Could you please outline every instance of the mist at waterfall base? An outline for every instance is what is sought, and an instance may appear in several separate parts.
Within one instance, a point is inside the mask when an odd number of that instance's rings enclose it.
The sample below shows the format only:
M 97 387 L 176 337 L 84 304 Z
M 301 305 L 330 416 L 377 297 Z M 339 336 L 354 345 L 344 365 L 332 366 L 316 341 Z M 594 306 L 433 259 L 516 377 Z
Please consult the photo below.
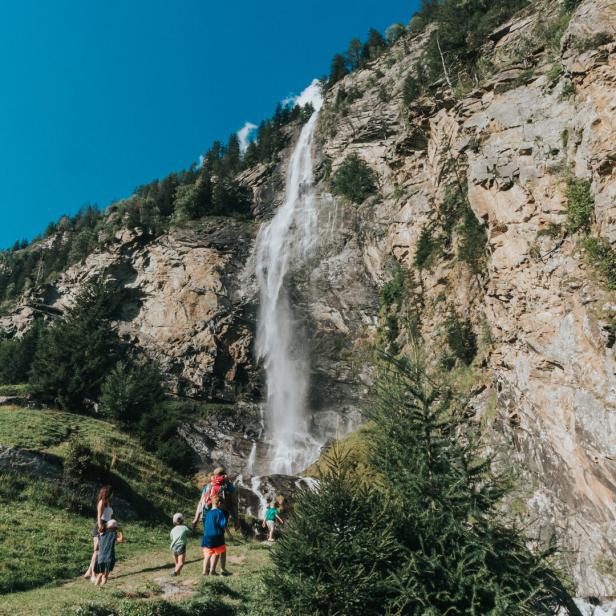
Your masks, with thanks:
M 318 209 L 314 186 L 312 149 L 314 133 L 323 99 L 319 83 L 316 79 L 294 102 L 301 106 L 312 104 L 314 112 L 303 127 L 291 157 L 287 173 L 285 201 L 278 209 L 272 220 L 262 226 L 257 237 L 255 249 L 255 267 L 260 299 L 256 346 L 257 356 L 263 363 L 266 375 L 267 393 L 265 420 L 265 436 L 269 446 L 267 472 L 291 475 L 300 472 L 317 459 L 321 445 L 310 435 L 306 407 L 310 371 L 308 358 L 298 334 L 298 326 L 290 301 L 286 280 L 291 266 L 307 264 L 314 251 L 318 238 Z

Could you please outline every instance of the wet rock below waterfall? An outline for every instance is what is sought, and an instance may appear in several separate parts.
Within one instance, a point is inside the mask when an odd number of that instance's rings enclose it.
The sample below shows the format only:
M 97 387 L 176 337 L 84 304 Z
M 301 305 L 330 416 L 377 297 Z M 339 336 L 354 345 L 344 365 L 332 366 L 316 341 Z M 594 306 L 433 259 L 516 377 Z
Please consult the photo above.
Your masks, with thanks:
M 313 485 L 313 480 L 301 477 L 279 474 L 274 474 L 245 480 L 238 486 L 239 492 L 239 509 L 241 513 L 255 517 L 260 517 L 267 502 L 275 498 L 283 504 L 283 514 L 289 511 L 293 508 L 299 490 L 309 488 Z
M 259 410 L 259 405 L 250 403 L 239 403 L 234 405 L 222 405 L 218 408 L 213 408 L 205 419 L 192 422 L 186 422 L 179 426 L 178 431 L 187 444 L 197 453 L 205 470 L 210 471 L 215 465 L 221 465 L 225 467 L 229 476 L 237 476 L 245 470 L 246 462 L 250 455 L 253 441 L 261 431 L 261 418 Z

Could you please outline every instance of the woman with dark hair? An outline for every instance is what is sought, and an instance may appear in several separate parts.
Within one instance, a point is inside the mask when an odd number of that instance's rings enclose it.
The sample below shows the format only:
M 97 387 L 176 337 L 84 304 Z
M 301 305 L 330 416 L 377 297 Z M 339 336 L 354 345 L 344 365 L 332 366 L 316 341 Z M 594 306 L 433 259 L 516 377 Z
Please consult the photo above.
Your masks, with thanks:
M 109 485 L 105 485 L 99 491 L 97 498 L 96 512 L 97 516 L 96 525 L 92 528 L 93 548 L 93 553 L 88 570 L 84 575 L 84 578 L 89 578 L 94 583 L 96 582 L 95 567 L 98 557 L 99 541 L 98 537 L 100 533 L 104 531 L 106 522 L 113 519 L 112 499 L 113 495 L 113 488 Z

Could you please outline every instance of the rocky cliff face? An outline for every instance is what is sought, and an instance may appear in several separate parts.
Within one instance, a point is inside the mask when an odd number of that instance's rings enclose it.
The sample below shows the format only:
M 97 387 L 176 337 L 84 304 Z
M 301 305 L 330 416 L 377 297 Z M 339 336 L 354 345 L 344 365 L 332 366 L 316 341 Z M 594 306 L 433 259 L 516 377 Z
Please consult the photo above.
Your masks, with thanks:
M 420 332 L 434 361 L 444 344 L 444 319 L 452 308 L 470 320 L 481 339 L 478 357 L 464 373 L 476 412 L 494 446 L 501 449 L 522 480 L 516 511 L 547 537 L 555 528 L 571 549 L 569 568 L 583 594 L 608 595 L 615 592 L 616 468 L 616 368 L 613 327 L 616 302 L 587 264 L 578 234 L 566 232 L 567 174 L 589 181 L 595 205 L 592 233 L 616 242 L 616 112 L 616 7 L 608 0 L 585 0 L 574 14 L 557 48 L 551 53 L 545 42 L 545 26 L 558 17 L 559 5 L 537 2 L 493 34 L 484 52 L 494 67 L 489 78 L 466 92 L 452 92 L 444 85 L 407 106 L 402 103 L 402 81 L 413 70 L 427 35 L 405 36 L 371 65 L 344 78 L 327 93 L 318 141 L 321 245 L 310 267 L 292 272 L 293 299 L 311 356 L 312 378 L 310 402 L 315 432 L 334 439 L 360 423 L 359 408 L 371 385 L 370 367 L 361 351 L 376 338 L 379 322 L 378 292 L 398 264 L 408 276 L 420 309 Z M 123 281 L 127 298 L 119 329 L 125 337 L 166 366 L 177 393 L 236 403 L 229 415 L 180 429 L 206 462 L 225 461 L 235 473 L 244 470 L 263 425 L 258 403 L 263 399 L 261 376 L 252 352 L 257 299 L 250 254 L 257 224 L 210 220 L 189 229 L 177 229 L 152 243 L 129 230 L 78 267 L 71 268 L 52 288 L 42 289 L 0 324 L 12 332 L 24 326 L 34 309 L 62 307 L 85 277 L 102 268 Z M 486 225 L 486 258 L 478 270 L 456 257 L 456 239 L 425 267 L 415 266 L 416 246 L 423 228 L 442 225 L 442 207 L 453 187 L 461 187 L 476 219 Z M 359 206 L 331 197 L 327 178 L 350 153 L 357 153 L 378 175 L 379 192 Z M 285 156 L 279 165 L 248 170 L 242 180 L 253 188 L 258 219 L 267 218 L 283 198 Z M 340 105 L 340 90 L 357 94 Z M 407 340 L 402 325 L 398 341 L 403 347 Z
M 356 152 L 378 172 L 380 183 L 379 197 L 346 215 L 355 219 L 353 239 L 363 262 L 362 272 L 377 285 L 389 278 L 391 255 L 407 270 L 415 272 L 417 292 L 421 295 L 421 331 L 428 347 L 443 340 L 443 323 L 451 307 L 471 319 L 477 332 L 488 329 L 476 364 L 474 404 L 499 446 L 507 445 L 511 460 L 526 486 L 524 514 L 546 533 L 557 527 L 576 552 L 570 556 L 571 571 L 585 594 L 613 594 L 613 535 L 616 517 L 614 446 L 616 380 L 612 330 L 614 301 L 585 262 L 578 235 L 566 233 L 567 173 L 589 181 L 595 204 L 594 234 L 615 240 L 614 107 L 616 102 L 615 7 L 611 2 L 586 1 L 577 9 L 563 37 L 558 55 L 550 57 L 536 31 L 556 17 L 560 7 L 540 3 L 495 33 L 489 54 L 496 68 L 491 78 L 464 95 L 453 96 L 445 87 L 437 97 L 422 97 L 407 109 L 401 104 L 401 82 L 414 65 L 422 43 L 421 36 L 401 43 L 369 69 L 347 77 L 330 92 L 323 116 L 322 154 L 330 160 L 334 170 L 349 153 Z M 450 253 L 419 270 L 413 262 L 421 229 L 437 224 L 438 212 L 452 186 L 462 184 L 475 217 L 484 222 L 487 233 L 487 263 L 478 274 Z M 334 101 L 340 88 L 359 90 L 362 96 L 336 115 Z M 555 79 L 553 65 L 563 62 Z M 350 315 L 341 311 L 343 324 Z

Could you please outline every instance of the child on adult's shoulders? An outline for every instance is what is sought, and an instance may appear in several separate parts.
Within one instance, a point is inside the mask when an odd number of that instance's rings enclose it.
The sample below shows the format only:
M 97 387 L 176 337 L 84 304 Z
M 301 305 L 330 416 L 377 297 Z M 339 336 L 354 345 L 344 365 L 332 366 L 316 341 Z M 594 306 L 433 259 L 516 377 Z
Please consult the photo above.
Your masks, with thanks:
M 124 536 L 122 531 L 118 525 L 116 520 L 112 519 L 105 523 L 103 528 L 98 537 L 98 555 L 94 571 L 96 575 L 96 585 L 101 587 L 105 585 L 111 572 L 114 568 L 116 561 L 115 548 L 116 542 L 121 544 L 124 540 Z
M 182 513 L 176 513 L 173 517 L 174 528 L 170 531 L 171 544 L 170 548 L 174 559 L 174 572 L 170 575 L 175 576 L 179 576 L 185 563 L 187 542 L 189 534 L 192 532 L 188 527 L 184 525 L 184 519 Z

